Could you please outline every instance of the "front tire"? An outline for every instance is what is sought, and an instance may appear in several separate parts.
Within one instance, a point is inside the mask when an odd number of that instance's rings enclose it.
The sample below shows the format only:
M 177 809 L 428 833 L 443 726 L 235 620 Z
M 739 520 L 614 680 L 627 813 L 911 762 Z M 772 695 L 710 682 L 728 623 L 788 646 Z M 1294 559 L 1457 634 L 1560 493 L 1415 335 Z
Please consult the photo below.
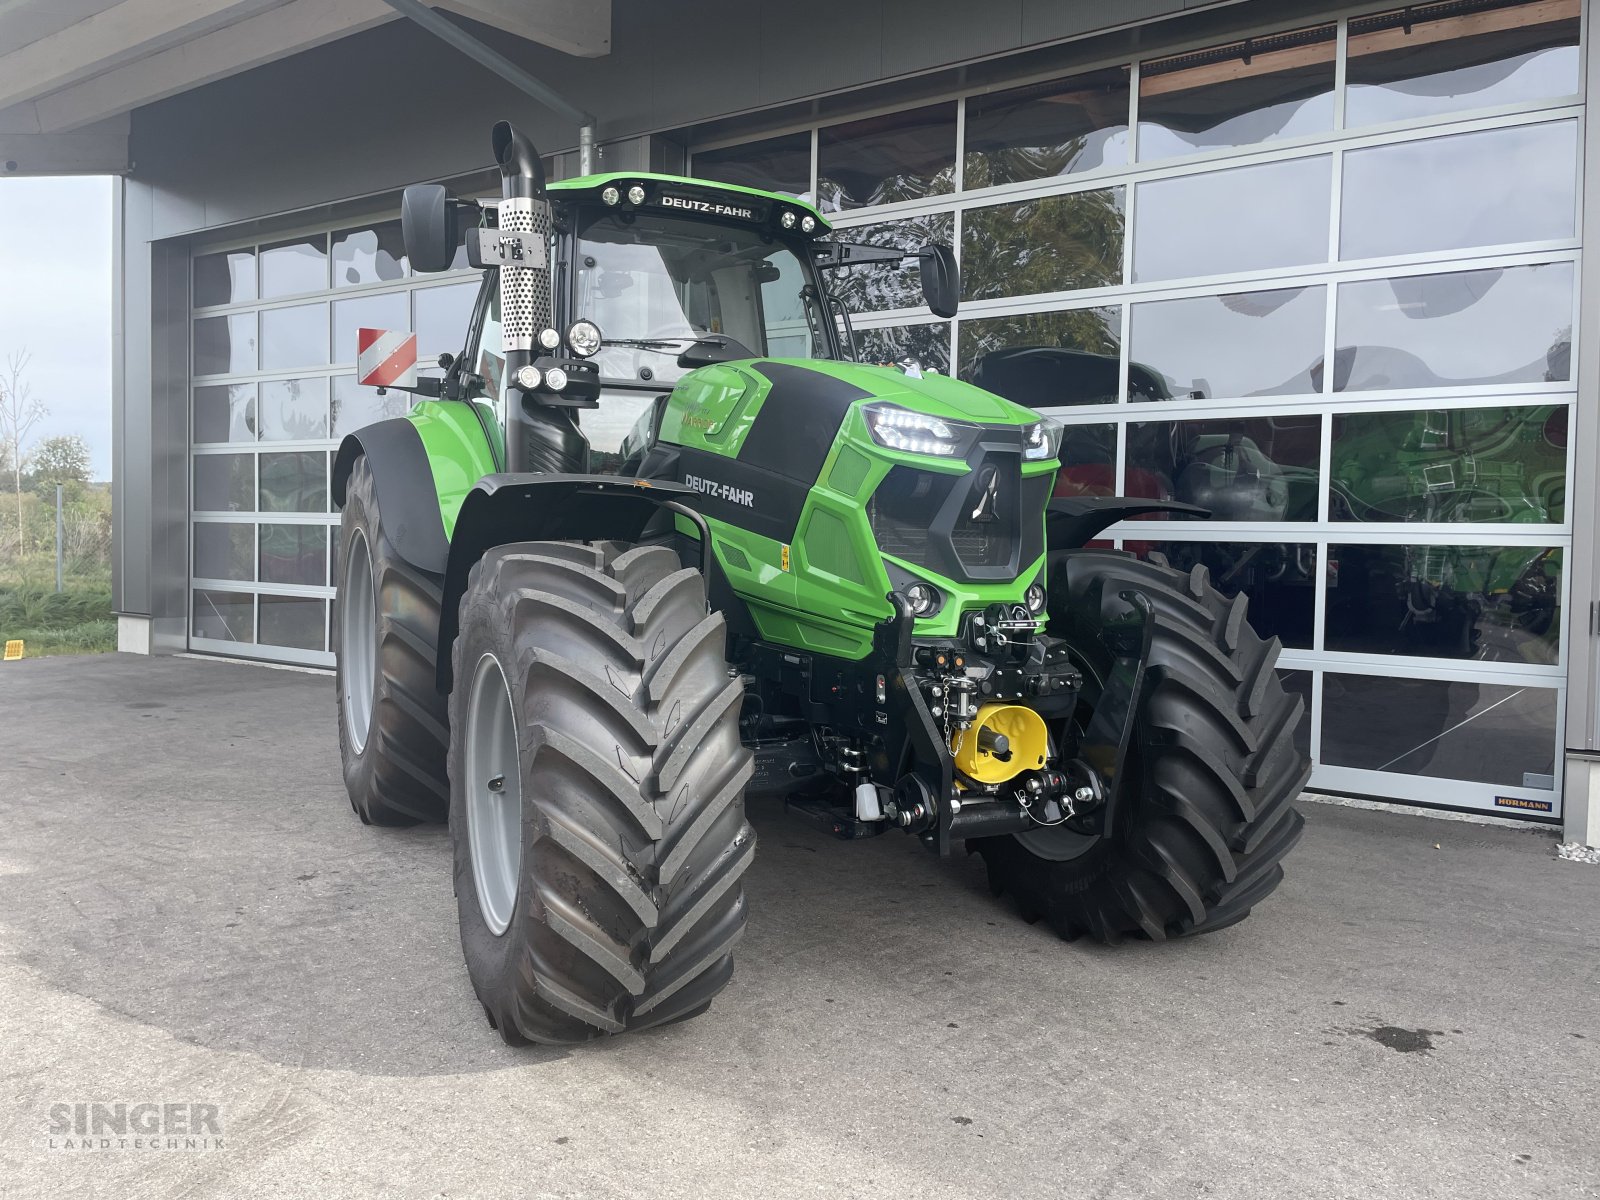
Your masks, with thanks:
M 442 593 L 441 578 L 406 562 L 397 552 L 383 524 L 368 460 L 362 455 L 353 464 L 341 518 L 341 540 L 334 611 L 337 713 L 343 776 L 353 809 L 365 824 L 400 826 L 445 821 L 448 806 L 446 705 L 436 686 L 437 641 Z
M 507 1042 L 571 1043 L 689 1018 L 705 1010 L 732 976 L 731 952 L 746 923 L 741 877 L 753 858 L 755 837 L 744 816 L 743 793 L 753 765 L 737 731 L 743 685 L 727 672 L 723 618 L 708 612 L 702 579 L 666 548 L 550 542 L 513 544 L 493 549 L 474 567 L 462 603 L 450 713 L 451 830 L 461 938 L 469 976 L 490 1023 Z
M 1261 639 L 1245 621 L 1245 597 L 1229 600 L 1211 586 L 1204 565 L 1185 573 L 1116 551 L 1074 550 L 1051 557 L 1049 632 L 1066 638 L 1089 679 L 1104 678 L 1111 658 L 1100 640 L 1106 625 L 1125 606 L 1118 593 L 1136 589 L 1154 604 L 1155 630 L 1112 837 L 1098 838 L 1042 829 L 972 843 L 986 861 L 992 891 L 1013 893 L 1025 919 L 1045 918 L 1061 937 L 1115 942 L 1128 935 L 1160 939 L 1216 930 L 1241 920 L 1283 880 L 1281 861 L 1302 835 L 1303 820 L 1292 805 L 1310 773 L 1310 761 L 1294 746 L 1304 702 L 1286 694 L 1275 672 L 1279 643 Z

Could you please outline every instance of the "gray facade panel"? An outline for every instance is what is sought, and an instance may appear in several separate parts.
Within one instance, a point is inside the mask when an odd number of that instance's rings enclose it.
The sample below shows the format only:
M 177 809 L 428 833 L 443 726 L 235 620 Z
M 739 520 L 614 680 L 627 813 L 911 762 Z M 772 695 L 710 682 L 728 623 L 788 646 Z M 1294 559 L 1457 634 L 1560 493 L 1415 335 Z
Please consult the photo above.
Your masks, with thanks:
M 150 615 L 151 570 L 150 515 L 152 503 L 151 408 L 150 404 L 151 298 L 150 264 L 151 190 L 128 180 L 120 186 L 117 295 L 114 302 L 118 336 L 114 339 L 113 394 L 113 537 L 114 547 L 113 608 L 120 613 Z
M 1593 750 L 1600 746 L 1600 666 L 1596 655 L 1595 606 L 1600 597 L 1600 559 L 1592 517 L 1600 507 L 1600 426 L 1594 416 L 1594 397 L 1600 374 L 1600 338 L 1580 338 L 1576 377 L 1579 400 L 1573 416 L 1574 466 L 1569 484 L 1575 531 L 1570 572 L 1571 588 L 1568 657 L 1568 702 L 1565 745 L 1572 750 Z M 1587 121 L 1582 146 L 1582 231 L 1600 228 L 1600 123 Z M 1600 312 L 1600 254 L 1583 258 L 1580 277 L 1579 328 L 1594 329 L 1594 315 Z M 1585 103 L 1594 101 L 1600 88 L 1600 39 L 1589 34 L 1585 51 Z M 1600 0 L 1585 0 L 1585 26 L 1592 31 L 1600 9 Z
M 884 0 L 883 73 L 893 76 L 925 69 L 930 64 L 951 63 L 978 56 L 1004 53 L 1023 46 L 1023 0 L 994 0 L 976 11 L 966 0 Z

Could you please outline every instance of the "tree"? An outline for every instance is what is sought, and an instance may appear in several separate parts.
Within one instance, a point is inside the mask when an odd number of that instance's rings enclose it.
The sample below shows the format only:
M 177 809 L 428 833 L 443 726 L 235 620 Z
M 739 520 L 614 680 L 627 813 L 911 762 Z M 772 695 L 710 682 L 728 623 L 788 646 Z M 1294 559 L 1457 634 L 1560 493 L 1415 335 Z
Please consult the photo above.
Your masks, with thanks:
M 91 454 L 87 442 L 80 435 L 59 435 L 43 440 L 30 458 L 28 477 L 30 487 L 42 495 L 57 484 L 83 484 L 89 481 Z
M 0 371 L 0 445 L 4 446 L 9 456 L 17 508 L 18 545 L 22 545 L 25 535 L 24 524 L 22 475 L 26 462 L 25 447 L 29 433 L 48 411 L 42 401 L 33 396 L 25 375 L 31 356 L 25 349 L 8 354 L 4 369 Z

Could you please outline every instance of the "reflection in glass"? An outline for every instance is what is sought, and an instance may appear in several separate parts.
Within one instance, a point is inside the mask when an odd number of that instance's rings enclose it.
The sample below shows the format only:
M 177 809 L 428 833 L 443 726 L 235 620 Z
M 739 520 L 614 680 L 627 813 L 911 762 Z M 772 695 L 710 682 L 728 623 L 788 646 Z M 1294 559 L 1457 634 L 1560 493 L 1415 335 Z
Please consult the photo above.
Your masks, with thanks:
M 319 586 L 327 585 L 326 557 L 328 525 L 265 523 L 260 526 L 260 580 L 267 583 Z
M 1117 444 L 1116 425 L 1108 423 L 1070 424 L 1065 426 L 1059 458 L 1060 464 L 1053 492 L 1054 496 L 1110 496 L 1116 494 L 1116 466 Z
M 834 269 L 825 273 L 826 284 L 851 313 L 882 311 L 901 308 L 925 308 L 918 261 L 914 259 L 900 264 L 871 264 Z M 953 237 L 954 214 L 944 212 L 840 230 L 834 240 L 916 251 L 931 242 L 950 243 Z
M 1278 675 L 1285 692 L 1291 699 L 1298 698 L 1303 706 L 1301 718 L 1296 727 L 1294 743 L 1301 755 L 1310 757 L 1312 695 L 1314 679 L 1312 671 L 1302 670 L 1279 670 Z
M 260 510 L 266 512 L 328 512 L 328 498 L 326 476 L 327 455 L 323 452 L 300 452 L 296 453 L 263 453 L 260 457 Z
M 1350 413 L 1333 415 L 1330 518 L 1335 521 L 1560 523 L 1564 518 L 1568 408 L 1560 404 L 1517 407 Z
M 193 440 L 198 443 L 223 442 L 252 442 L 256 439 L 255 384 L 233 384 L 196 387 L 193 392 Z
M 693 153 L 693 176 L 724 183 L 786 193 L 797 196 L 811 191 L 811 132 L 803 131 L 755 142 Z
M 195 577 L 248 582 L 254 580 L 255 528 L 253 524 L 233 522 L 195 522 L 193 526 L 194 550 L 193 573 Z
M 1558 659 L 1561 550 L 1545 547 L 1464 546 L 1351 544 L 1330 546 L 1325 648 L 1334 651 L 1428 656 L 1551 665 Z
M 193 506 L 196 511 L 246 512 L 254 510 L 255 491 L 254 456 L 250 454 L 196 454 L 193 460 Z
M 261 247 L 260 259 L 261 299 L 267 299 L 306 292 L 326 290 L 328 286 L 327 239 L 325 234 L 317 234 Z
M 1334 390 L 1349 391 L 1528 382 L 1563 382 L 1570 379 L 1573 265 L 1567 262 L 1352 282 L 1339 285 Z
M 1129 72 L 1127 67 L 1116 67 L 1064 80 L 1053 81 L 967 98 L 965 122 L 964 187 L 968 189 L 1060 176 L 1107 166 L 1122 165 L 1128 162 Z
M 198 256 L 193 261 L 193 306 L 197 308 L 241 302 L 256 299 L 256 261 L 253 247 Z
M 1573 95 L 1579 91 L 1579 0 L 1530 0 L 1490 3 L 1478 2 L 1423 4 L 1349 20 L 1346 123 L 1351 126 Z
M 193 322 L 194 356 L 194 371 L 195 375 L 232 374 L 257 370 L 256 343 L 256 316 L 253 312 L 232 315 L 198 318 Z
M 1335 26 L 1330 25 L 1256 38 L 1140 64 L 1138 157 L 1141 161 L 1327 131 L 1332 128 L 1336 41 Z
M 337 231 L 332 235 L 333 281 L 335 287 L 398 280 L 404 277 L 407 265 L 400 221 L 391 221 L 372 226 Z
M 1311 649 L 1314 631 L 1317 547 L 1308 543 L 1232 543 L 1175 541 L 1157 542 L 1124 537 L 1124 548 L 1143 558 L 1166 562 L 1172 568 L 1188 573 L 1198 565 L 1206 566 L 1212 585 L 1230 598 L 1243 592 L 1249 600 L 1248 619 L 1253 629 L 1264 638 L 1278 637 L 1285 647 Z M 1148 536 L 1157 536 L 1153 528 Z
M 475 281 L 440 287 L 419 288 L 413 294 L 415 322 L 412 327 L 417 334 L 419 356 L 423 359 L 434 358 L 443 353 L 460 354 L 480 284 Z
M 317 651 L 324 650 L 324 633 L 326 626 L 326 601 L 320 599 L 266 595 L 261 595 L 260 600 L 260 642 L 265 645 L 272 645 Z
M 855 356 L 857 361 L 884 364 L 898 363 L 909 359 L 916 362 L 925 370 L 948 374 L 950 369 L 950 327 L 948 323 L 937 323 L 855 329 Z
M 953 101 L 912 110 L 897 112 L 822 128 L 818 135 L 818 190 L 823 210 L 835 211 L 902 201 L 952 192 L 956 149 L 956 106 Z
M 262 346 L 261 370 L 274 370 L 325 365 L 329 360 L 328 308 L 319 303 L 264 310 L 260 313 Z
M 1155 180 L 1138 185 L 1133 271 L 1135 282 L 1246 271 L 1323 262 L 1327 260 L 1331 159 L 1317 157 Z
M 1131 423 L 1129 427 L 1125 495 L 1190 503 L 1210 510 L 1213 520 L 1264 522 L 1315 520 L 1317 516 L 1321 418 L 1314 416 L 1273 416 L 1235 419 Z
M 254 597 L 250 594 L 201 589 L 196 589 L 193 594 L 191 634 L 195 637 L 254 644 Z
M 1126 191 L 1121 187 L 1028 199 L 1021 202 L 970 209 L 963 214 L 961 257 L 963 292 L 967 300 L 1112 286 L 1122 282 Z
M 388 390 L 380 396 L 378 389 L 360 385 L 353 376 L 341 376 L 334 379 L 332 385 L 332 437 L 339 438 L 375 422 L 404 415 L 408 408 L 409 398 L 405 392 Z
M 1152 302 L 1133 305 L 1130 329 L 1130 400 L 1202 399 L 1307 393 L 1320 390 L 1320 379 L 1312 374 L 1322 358 L 1325 322 L 1326 287 L 1316 286 Z
M 1115 403 L 1119 395 L 1121 307 L 1114 306 L 961 321 L 959 333 L 961 376 L 971 383 L 1028 407 L 1039 408 Z
M 1577 157 L 1576 122 L 1564 122 L 1481 131 L 1352 151 L 1344 156 L 1341 214 L 1341 256 L 1347 259 L 1565 238 L 1573 236 Z
M 355 363 L 358 355 L 358 328 L 368 328 L 399 331 L 408 329 L 410 324 L 408 298 L 405 292 L 355 297 L 333 301 L 333 362 L 344 364 Z
M 1557 699 L 1553 688 L 1329 673 L 1323 675 L 1321 761 L 1327 765 L 1530 788 L 1553 789 Z
M 263 381 L 260 385 L 260 426 L 262 441 L 296 440 L 301 441 L 328 439 L 328 382 L 323 376 L 280 380 Z

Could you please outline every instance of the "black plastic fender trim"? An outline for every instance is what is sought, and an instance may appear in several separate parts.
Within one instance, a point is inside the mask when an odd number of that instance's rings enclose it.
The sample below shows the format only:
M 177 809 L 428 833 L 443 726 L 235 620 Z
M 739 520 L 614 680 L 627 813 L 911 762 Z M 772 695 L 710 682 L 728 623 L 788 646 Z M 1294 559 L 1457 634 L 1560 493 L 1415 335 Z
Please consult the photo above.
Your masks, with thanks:
M 453 686 L 452 653 L 459 626 L 459 606 L 471 569 L 490 548 L 512 542 L 535 541 L 638 541 L 653 518 L 663 510 L 684 515 L 697 524 L 703 542 L 707 535 L 704 519 L 686 501 L 699 495 L 692 489 L 673 481 L 639 479 L 609 475 L 497 473 L 483 477 L 465 499 L 456 520 L 445 567 L 436 668 L 437 688 L 447 695 Z
M 437 576 L 445 572 L 449 549 L 430 463 L 416 426 L 402 417 L 374 423 L 346 436 L 337 451 L 332 474 L 332 497 L 337 508 L 344 507 L 347 484 L 357 458 L 366 455 L 372 472 L 383 528 L 398 553 L 411 565 Z
M 1046 541 L 1048 550 L 1077 549 L 1086 545 L 1105 529 L 1120 521 L 1154 512 L 1168 512 L 1199 518 L 1210 518 L 1210 510 L 1181 502 L 1113 496 L 1073 496 L 1053 498 L 1046 506 Z

